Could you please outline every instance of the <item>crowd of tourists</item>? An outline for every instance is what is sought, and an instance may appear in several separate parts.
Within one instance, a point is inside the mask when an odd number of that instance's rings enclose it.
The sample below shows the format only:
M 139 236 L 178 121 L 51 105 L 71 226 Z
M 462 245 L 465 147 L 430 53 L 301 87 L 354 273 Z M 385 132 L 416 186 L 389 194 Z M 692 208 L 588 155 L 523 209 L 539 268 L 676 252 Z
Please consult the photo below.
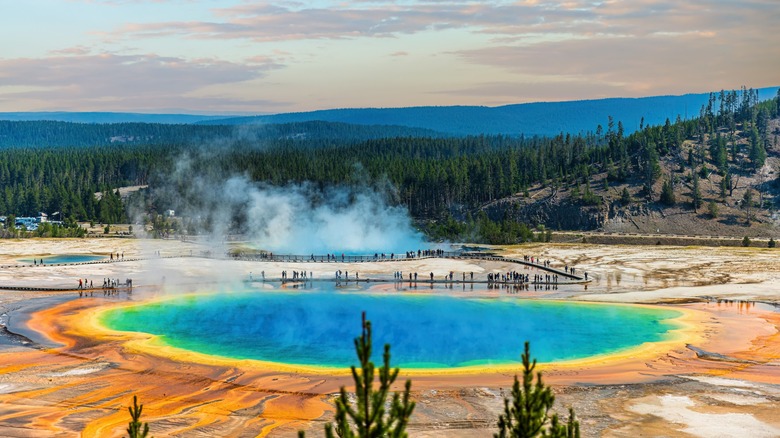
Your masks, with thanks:
M 292 276 L 290 276 L 286 270 L 282 270 L 281 277 L 283 281 L 291 280 L 295 281 L 300 280 L 307 280 L 313 277 L 313 272 L 301 271 L 292 271 Z M 266 272 L 262 271 L 262 277 L 265 281 L 265 273 Z M 251 272 L 250 274 L 250 281 L 251 279 Z
M 562 277 L 574 277 L 578 274 L 576 268 L 565 265 L 562 273 L 560 268 L 553 268 L 550 260 L 535 256 L 525 255 L 522 258 L 523 262 L 547 270 L 543 272 L 532 273 L 513 271 L 487 273 L 485 277 L 475 280 L 474 272 L 459 272 L 451 271 L 439 277 L 432 272 L 425 273 L 393 271 L 393 281 L 400 282 L 415 282 L 419 281 L 448 283 L 455 282 L 471 283 L 478 282 L 485 282 L 489 284 L 536 285 L 558 285 Z M 420 249 L 415 251 L 407 251 L 403 254 L 387 253 L 375 253 L 371 256 L 348 256 L 343 253 L 339 256 L 334 253 L 330 253 L 323 256 L 310 255 L 308 261 L 342 262 L 375 260 L 377 261 L 411 259 L 427 257 L 443 257 L 448 254 L 443 249 Z M 313 279 L 313 273 L 304 271 L 293 271 L 291 276 L 285 269 L 280 276 L 283 282 L 291 280 L 297 281 Z M 337 270 L 334 274 L 335 280 L 340 281 L 360 280 L 359 274 L 355 271 L 351 278 L 348 271 Z M 304 256 L 276 256 L 282 261 L 292 257 L 294 261 L 307 261 Z M 273 253 L 263 253 L 261 259 L 274 260 Z M 585 271 L 583 279 L 588 280 L 588 275 Z M 249 280 L 254 281 L 250 271 Z M 261 278 L 265 280 L 264 270 Z
M 95 290 L 102 289 L 104 296 L 117 294 L 120 289 L 132 290 L 133 284 L 133 280 L 129 278 L 122 282 L 118 278 L 114 279 L 110 278 L 103 278 L 102 288 L 95 288 L 92 280 L 79 278 L 78 281 L 78 285 L 79 297 L 84 296 L 88 293 L 92 297 Z

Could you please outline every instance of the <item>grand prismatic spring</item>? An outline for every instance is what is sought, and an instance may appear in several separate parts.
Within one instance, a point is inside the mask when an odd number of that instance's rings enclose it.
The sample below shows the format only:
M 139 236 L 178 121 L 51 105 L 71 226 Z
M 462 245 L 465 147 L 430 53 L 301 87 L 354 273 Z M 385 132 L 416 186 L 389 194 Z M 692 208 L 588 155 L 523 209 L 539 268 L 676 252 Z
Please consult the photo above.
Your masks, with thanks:
M 109 328 L 124 331 L 144 332 L 160 336 L 157 341 L 170 346 L 223 357 L 325 367 L 349 367 L 354 361 L 353 345 L 346 341 L 353 337 L 354 323 L 365 310 L 374 324 L 378 346 L 389 342 L 393 347 L 393 362 L 405 368 L 451 368 L 518 364 L 524 341 L 533 339 L 536 357 L 543 362 L 563 361 L 616 352 L 648 342 L 668 339 L 676 325 L 670 320 L 681 315 L 680 311 L 635 306 L 500 299 L 484 299 L 429 295 L 407 295 L 392 293 L 294 292 L 263 292 L 188 296 L 111 310 L 102 315 L 102 323 Z M 376 348 L 375 361 L 380 362 L 381 349 Z

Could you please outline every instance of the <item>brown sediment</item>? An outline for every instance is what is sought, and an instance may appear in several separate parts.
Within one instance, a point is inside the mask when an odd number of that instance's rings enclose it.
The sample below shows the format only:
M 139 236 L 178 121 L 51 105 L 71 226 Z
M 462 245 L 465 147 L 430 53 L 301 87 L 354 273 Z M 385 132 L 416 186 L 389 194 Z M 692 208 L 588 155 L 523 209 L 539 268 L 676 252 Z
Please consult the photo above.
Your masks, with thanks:
M 321 393 L 311 391 L 318 384 L 305 376 L 234 367 L 182 362 L 133 352 L 122 348 L 113 336 L 84 337 L 76 321 L 95 304 L 76 300 L 36 313 L 30 321 L 30 326 L 43 331 L 53 340 L 65 344 L 62 348 L 46 350 L 26 350 L 0 354 L 3 382 L 16 381 L 23 390 L 9 394 L 0 394 L 0 401 L 11 409 L 2 409 L 0 424 L 28 430 L 32 435 L 47 436 L 53 433 L 69 433 L 87 436 L 117 436 L 127 425 L 126 407 L 134 394 L 144 403 L 144 419 L 155 424 L 155 436 L 198 430 L 215 430 L 218 437 L 255 430 L 257 434 L 291 423 L 299 423 L 319 418 L 330 406 L 321 401 Z M 5 365 L 10 361 L 15 365 L 13 371 Z M 95 371 L 67 373 L 91 368 Z M 333 390 L 333 386 L 325 385 L 326 390 Z
M 726 341 L 727 336 L 718 339 L 719 344 L 715 348 L 723 350 L 733 350 L 729 356 L 742 360 L 741 364 L 726 372 L 716 372 L 712 374 L 722 374 L 734 378 L 750 381 L 774 384 L 780 384 L 780 313 L 774 312 L 762 312 L 761 317 L 769 326 L 775 329 L 761 330 L 760 326 L 744 327 L 739 331 L 743 336 L 742 341 L 746 341 L 747 348 L 736 349 Z M 731 317 L 740 321 L 734 321 L 734 325 L 743 323 L 740 317 Z M 738 336 L 738 333 L 730 333 L 730 336 Z M 752 331 L 753 337 L 747 334 Z M 749 312 L 750 308 L 744 311 Z

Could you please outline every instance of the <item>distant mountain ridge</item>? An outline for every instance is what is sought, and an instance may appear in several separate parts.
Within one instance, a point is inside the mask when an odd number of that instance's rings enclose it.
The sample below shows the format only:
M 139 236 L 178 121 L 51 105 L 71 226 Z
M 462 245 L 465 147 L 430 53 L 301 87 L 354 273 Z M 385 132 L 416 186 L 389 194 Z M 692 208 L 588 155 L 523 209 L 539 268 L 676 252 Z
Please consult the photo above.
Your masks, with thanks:
M 678 115 L 684 119 L 697 117 L 702 106 L 707 104 L 709 93 L 632 98 L 612 98 L 589 100 L 514 104 L 496 107 L 474 106 L 432 106 L 389 108 L 351 108 L 237 117 L 220 115 L 156 114 L 109 112 L 30 112 L 0 113 L 0 119 L 13 121 L 46 120 L 85 123 L 141 123 L 219 125 L 281 124 L 321 121 L 354 125 L 387 126 L 390 131 L 398 131 L 399 127 L 427 130 L 429 134 L 457 136 L 478 135 L 501 135 L 550 136 L 565 133 L 577 134 L 595 131 L 600 124 L 606 132 L 609 115 L 623 123 L 625 133 L 629 134 L 639 129 L 640 122 L 643 118 L 645 125 L 663 124 L 668 117 L 673 122 Z M 758 89 L 760 101 L 774 97 L 779 90 L 777 86 Z
M 615 123 L 622 120 L 626 134 L 636 131 L 643 117 L 645 125 L 663 124 L 668 117 L 673 122 L 678 115 L 683 119 L 697 117 L 701 107 L 707 103 L 710 93 L 632 98 L 612 98 L 592 100 L 514 104 L 496 107 L 472 106 L 435 106 L 391 108 L 333 109 L 305 112 L 232 118 L 199 122 L 205 124 L 289 123 L 316 120 L 354 124 L 375 125 L 392 125 L 422 128 L 458 136 L 486 134 L 524 135 L 529 136 L 537 135 L 548 136 L 563 133 L 577 134 L 595 130 L 600 123 L 606 132 L 609 115 L 614 117 Z M 776 96 L 778 87 L 758 88 L 760 101 Z
M 235 116 L 180 114 L 158 114 L 115 112 L 0 112 L 0 120 L 15 121 L 39 121 L 44 120 L 51 121 L 81 123 L 148 123 L 171 124 L 191 124 L 204 121 L 213 121 L 230 118 L 235 118 Z

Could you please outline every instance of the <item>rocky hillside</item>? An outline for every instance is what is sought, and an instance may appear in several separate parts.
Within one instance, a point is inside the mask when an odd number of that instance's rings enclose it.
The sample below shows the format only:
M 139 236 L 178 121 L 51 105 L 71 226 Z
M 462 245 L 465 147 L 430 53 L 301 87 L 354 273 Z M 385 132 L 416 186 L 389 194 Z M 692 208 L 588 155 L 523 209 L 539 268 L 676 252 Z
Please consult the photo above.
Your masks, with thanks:
M 678 150 L 660 158 L 661 175 L 653 184 L 649 194 L 642 175 L 630 175 L 621 182 L 609 181 L 607 169 L 597 169 L 587 181 L 579 181 L 575 184 L 538 185 L 523 193 L 494 201 L 482 207 L 491 218 L 509 217 L 531 225 L 542 225 L 553 230 L 593 230 L 624 233 L 772 237 L 780 236 L 780 119 L 769 120 L 768 137 L 766 141 L 766 159 L 763 165 L 755 170 L 750 164 L 750 135 L 739 127 L 732 133 L 725 129 L 684 141 Z M 717 140 L 717 135 L 728 139 L 728 175 L 718 170 L 717 157 L 713 157 L 709 146 Z M 675 203 L 661 201 L 664 183 L 670 183 Z M 697 174 L 700 197 L 698 208 L 694 208 L 694 178 L 692 172 Z M 590 199 L 585 199 L 582 191 L 590 191 Z M 698 162 L 691 155 L 705 158 Z

